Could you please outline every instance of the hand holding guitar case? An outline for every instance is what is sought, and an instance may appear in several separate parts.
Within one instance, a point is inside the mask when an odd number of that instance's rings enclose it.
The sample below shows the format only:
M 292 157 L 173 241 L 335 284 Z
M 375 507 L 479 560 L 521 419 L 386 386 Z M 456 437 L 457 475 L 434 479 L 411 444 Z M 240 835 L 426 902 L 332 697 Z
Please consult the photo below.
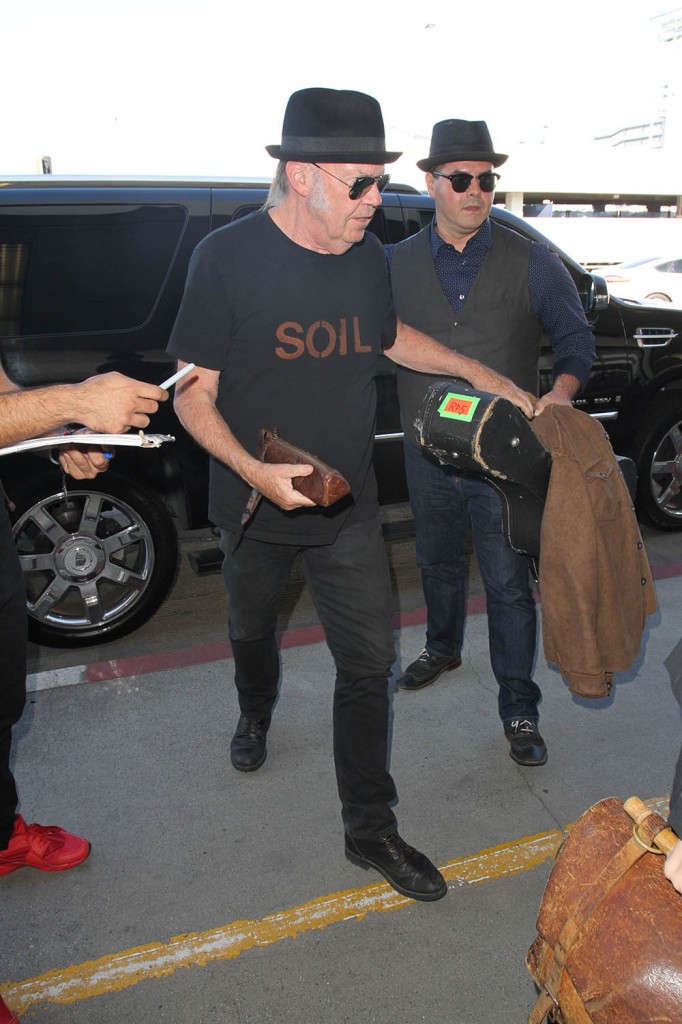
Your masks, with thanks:
M 428 387 L 421 409 L 421 419 L 418 425 L 422 447 L 441 462 L 465 471 L 484 475 L 501 495 L 505 533 L 508 543 L 515 550 L 539 559 L 541 520 L 551 472 L 551 456 L 534 434 L 530 422 L 518 408 L 507 399 L 474 389 L 458 380 L 448 379 L 435 382 Z

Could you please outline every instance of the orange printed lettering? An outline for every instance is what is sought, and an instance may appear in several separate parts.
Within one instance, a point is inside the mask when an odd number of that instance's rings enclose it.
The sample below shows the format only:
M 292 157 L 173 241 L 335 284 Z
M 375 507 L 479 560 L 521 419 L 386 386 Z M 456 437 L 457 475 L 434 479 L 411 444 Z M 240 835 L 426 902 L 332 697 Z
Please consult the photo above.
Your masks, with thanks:
M 328 321 L 318 321 L 310 325 L 306 334 L 306 347 L 309 354 L 315 358 L 324 358 L 328 356 L 333 352 L 336 345 L 336 333 L 334 328 Z M 323 350 L 319 351 L 315 348 L 314 339 L 315 335 L 318 329 L 326 331 L 329 340 L 326 346 Z
M 366 346 L 362 344 L 360 336 L 359 318 L 356 315 L 353 319 L 354 348 L 357 353 L 371 353 L 372 349 L 371 346 Z
M 349 348 L 349 331 L 347 318 L 343 317 L 339 319 L 338 330 L 329 321 L 319 320 L 314 322 L 305 329 L 299 322 L 289 321 L 281 323 L 276 330 L 276 339 L 280 343 L 275 349 L 276 356 L 283 359 L 295 359 L 307 353 L 315 359 L 326 358 L 336 351 L 341 356 L 347 356 Z M 355 315 L 352 319 L 352 343 L 354 353 L 372 353 L 372 345 L 364 345 L 361 340 L 359 317 Z
M 339 355 L 343 356 L 347 355 L 347 323 L 345 318 L 341 318 L 339 326 Z
M 288 328 L 302 335 L 303 329 L 299 323 L 293 322 L 284 322 L 277 327 L 276 336 L 277 340 L 283 345 L 290 346 L 290 350 L 280 347 L 276 347 L 275 351 L 277 356 L 283 359 L 292 359 L 300 357 L 305 352 L 305 347 L 303 338 L 287 333 Z

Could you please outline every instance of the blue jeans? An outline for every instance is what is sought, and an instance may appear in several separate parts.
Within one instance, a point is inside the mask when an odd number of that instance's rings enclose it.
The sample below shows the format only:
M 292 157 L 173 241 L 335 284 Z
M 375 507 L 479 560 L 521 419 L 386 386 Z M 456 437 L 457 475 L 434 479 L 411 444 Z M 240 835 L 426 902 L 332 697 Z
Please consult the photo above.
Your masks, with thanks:
M 221 547 L 224 553 L 223 572 L 228 598 L 229 634 L 233 650 L 236 684 L 241 712 L 269 721 L 277 694 L 280 670 L 275 634 L 278 606 L 296 554 L 300 554 L 303 568 L 336 668 L 333 718 L 334 758 L 345 831 L 359 838 L 375 838 L 396 827 L 396 819 L 389 805 L 396 797 L 395 785 L 387 769 L 389 715 L 388 678 L 395 656 L 391 616 L 391 591 L 388 561 L 378 518 L 344 527 L 333 544 L 300 548 L 249 540 L 247 533 L 233 552 L 235 535 L 221 530 Z
M 501 503 L 498 493 L 484 478 L 441 465 L 431 456 L 415 446 L 405 442 L 405 462 L 410 499 L 416 526 L 416 555 L 421 574 L 427 609 L 426 649 L 431 653 L 453 657 L 461 654 L 466 610 L 466 562 L 465 547 L 468 525 L 471 521 L 473 541 L 486 595 L 491 666 L 499 687 L 498 708 L 503 724 L 522 717 L 537 720 L 541 691 L 532 679 L 537 633 L 536 613 L 527 557 L 512 550 L 507 543 L 503 532 Z

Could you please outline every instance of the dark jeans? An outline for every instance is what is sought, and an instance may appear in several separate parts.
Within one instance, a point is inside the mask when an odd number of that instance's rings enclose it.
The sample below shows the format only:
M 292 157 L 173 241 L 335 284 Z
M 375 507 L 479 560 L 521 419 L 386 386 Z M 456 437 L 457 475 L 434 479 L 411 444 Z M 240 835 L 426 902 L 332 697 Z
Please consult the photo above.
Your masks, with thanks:
M 462 647 L 466 608 L 466 564 L 465 545 L 469 520 L 478 563 L 486 593 L 491 667 L 499 686 L 498 707 L 501 720 L 506 723 L 518 718 L 537 719 L 541 691 L 531 678 L 536 646 L 537 623 L 527 557 L 512 550 L 507 543 L 503 531 L 500 499 L 496 491 L 484 478 L 441 465 L 422 450 L 405 443 L 405 460 L 410 499 L 416 526 L 416 551 L 427 607 L 426 649 L 433 654 L 459 656 Z
M 9 767 L 12 732 L 12 727 L 20 720 L 25 702 L 27 624 L 26 599 L 23 578 L 2 493 L 0 488 L 0 647 L 2 666 L 0 673 L 0 849 L 6 849 L 13 827 L 17 804 L 17 792 L 15 782 Z
M 344 527 L 333 544 L 300 548 L 249 540 L 247 533 L 233 554 L 234 535 L 221 530 L 221 546 L 225 555 L 223 570 L 229 604 L 229 634 L 234 654 L 235 678 L 241 712 L 269 720 L 276 697 L 280 671 L 275 635 L 278 607 L 297 552 L 337 669 L 333 710 L 334 759 L 345 830 L 356 837 L 376 837 L 395 827 L 395 818 L 389 804 L 397 794 L 387 767 L 389 706 L 386 682 L 395 656 L 391 620 L 391 589 L 385 548 L 378 519 Z

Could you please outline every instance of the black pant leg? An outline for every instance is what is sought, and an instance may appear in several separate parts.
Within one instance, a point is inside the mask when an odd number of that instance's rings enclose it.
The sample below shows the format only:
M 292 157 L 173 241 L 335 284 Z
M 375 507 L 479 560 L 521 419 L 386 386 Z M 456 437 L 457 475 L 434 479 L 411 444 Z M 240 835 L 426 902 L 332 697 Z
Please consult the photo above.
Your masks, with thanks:
M 391 588 L 385 547 L 378 519 L 344 527 L 333 545 L 308 549 L 303 554 L 304 568 L 337 670 L 334 700 L 334 753 L 338 787 L 345 830 L 358 838 L 375 838 L 395 828 L 396 820 L 391 805 L 396 797 L 395 785 L 388 769 L 389 723 L 388 677 L 395 655 L 391 622 Z
M 18 799 L 15 781 L 10 768 L 10 759 L 12 728 L 21 718 L 25 704 L 27 621 L 24 581 L 15 546 L 8 515 L 0 496 L 0 647 L 2 666 L 0 673 L 0 849 L 6 848 L 13 826 Z

